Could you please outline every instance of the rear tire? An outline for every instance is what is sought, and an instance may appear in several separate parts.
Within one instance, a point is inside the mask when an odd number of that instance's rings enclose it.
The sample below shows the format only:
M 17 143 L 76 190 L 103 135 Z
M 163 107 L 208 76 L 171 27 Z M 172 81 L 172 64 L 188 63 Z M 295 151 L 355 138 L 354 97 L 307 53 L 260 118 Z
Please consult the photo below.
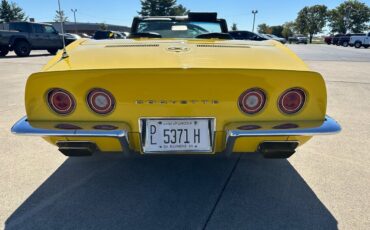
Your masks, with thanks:
M 5 56 L 9 53 L 9 49 L 6 47 L 0 47 L 0 57 L 4 57 Z
M 354 45 L 356 49 L 357 47 L 357 49 L 360 48 L 361 48 L 362 44 L 361 42 L 357 41 L 356 41 Z
M 369 48 L 369 45 L 364 45 L 364 48 L 367 48 L 365 49 Z
M 28 42 L 24 41 L 20 41 L 16 43 L 14 47 L 14 51 L 18 57 L 26 57 L 30 55 L 31 49 L 30 44 Z
M 58 51 L 58 49 L 49 49 L 47 50 L 51 55 L 55 55 Z
M 342 46 L 343 44 L 343 47 L 348 47 L 349 43 L 348 45 L 348 42 L 343 42 Z

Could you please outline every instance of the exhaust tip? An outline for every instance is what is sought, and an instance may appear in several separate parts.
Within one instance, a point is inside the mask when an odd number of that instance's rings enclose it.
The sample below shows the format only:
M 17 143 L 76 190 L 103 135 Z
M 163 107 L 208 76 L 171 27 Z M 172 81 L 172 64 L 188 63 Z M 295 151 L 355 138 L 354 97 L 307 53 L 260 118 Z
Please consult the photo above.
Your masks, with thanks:
M 259 145 L 258 151 L 262 154 L 264 158 L 275 159 L 284 159 L 288 158 L 294 154 L 295 153 L 295 149 L 298 147 L 299 143 L 295 141 L 291 141 L 283 142 L 285 141 L 279 142 L 274 142 L 270 141 L 268 142 L 264 142 Z
M 91 142 L 71 141 L 64 141 L 62 142 L 58 142 L 57 145 L 59 147 L 59 151 L 65 155 L 65 156 L 72 157 L 76 157 L 91 156 L 97 149 L 97 148 L 96 144 Z

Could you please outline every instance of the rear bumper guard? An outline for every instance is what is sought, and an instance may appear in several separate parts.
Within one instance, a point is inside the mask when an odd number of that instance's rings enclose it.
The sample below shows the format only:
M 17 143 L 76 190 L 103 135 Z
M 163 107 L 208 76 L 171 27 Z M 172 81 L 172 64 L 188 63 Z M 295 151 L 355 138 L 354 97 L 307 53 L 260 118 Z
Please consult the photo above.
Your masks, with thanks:
M 334 134 L 341 131 L 341 127 L 333 118 L 326 116 L 324 121 L 304 121 L 280 124 L 283 122 L 263 122 L 233 123 L 226 125 L 225 130 L 226 134 L 225 149 L 226 154 L 232 154 L 235 143 L 238 138 L 253 137 L 260 137 L 264 136 L 268 137 L 275 136 L 310 136 Z M 105 137 L 116 138 L 120 143 L 123 152 L 128 155 L 132 152 L 129 146 L 129 140 L 128 135 L 129 131 L 129 127 L 125 125 L 116 130 L 77 129 L 68 130 L 64 130 L 52 128 L 37 128 L 32 126 L 27 119 L 27 117 L 23 117 L 11 129 L 12 133 L 18 135 L 23 135 L 47 137 Z
M 226 153 L 231 153 L 234 147 L 235 142 L 239 138 L 251 137 L 272 136 L 306 136 L 327 135 L 339 133 L 341 130 L 341 126 L 332 118 L 327 115 L 323 121 L 301 121 L 288 123 L 278 122 L 274 122 L 236 123 L 232 123 L 226 126 L 225 131 L 226 129 L 226 147 L 225 149 Z M 253 127 L 258 127 L 259 128 L 248 130 L 243 130 L 243 127 Z
M 107 130 L 85 129 L 73 129 L 69 130 L 50 128 L 36 128 L 32 126 L 27 119 L 27 117 L 24 117 L 15 123 L 11 130 L 12 133 L 18 135 L 34 136 L 49 137 L 105 137 L 116 138 L 119 142 L 121 146 L 122 150 L 125 154 L 129 154 L 131 151 L 129 146 L 129 142 L 128 135 L 129 131 L 128 127 L 124 128 L 120 127 L 120 129 L 114 130 Z

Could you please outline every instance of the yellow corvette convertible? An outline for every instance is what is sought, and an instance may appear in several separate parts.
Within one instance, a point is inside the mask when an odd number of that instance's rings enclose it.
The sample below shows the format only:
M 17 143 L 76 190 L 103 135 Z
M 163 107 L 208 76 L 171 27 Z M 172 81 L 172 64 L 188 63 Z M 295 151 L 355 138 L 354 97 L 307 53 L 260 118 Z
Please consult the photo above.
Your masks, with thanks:
M 312 71 L 288 48 L 276 41 L 234 41 L 228 33 L 226 21 L 218 18 L 216 13 L 191 13 L 182 17 L 136 17 L 133 22 L 130 40 L 95 40 L 81 39 L 68 46 L 65 52 L 61 52 L 40 71 L 31 75 L 27 82 L 25 95 L 26 115 L 11 128 L 14 134 L 40 136 L 52 144 L 56 145 L 62 153 L 68 156 L 83 156 L 98 152 L 117 152 L 125 154 L 202 154 L 260 152 L 265 158 L 285 158 L 291 156 L 299 145 L 305 144 L 313 135 L 333 134 L 339 132 L 341 128 L 333 119 L 326 115 L 327 98 L 325 82 L 320 74 Z

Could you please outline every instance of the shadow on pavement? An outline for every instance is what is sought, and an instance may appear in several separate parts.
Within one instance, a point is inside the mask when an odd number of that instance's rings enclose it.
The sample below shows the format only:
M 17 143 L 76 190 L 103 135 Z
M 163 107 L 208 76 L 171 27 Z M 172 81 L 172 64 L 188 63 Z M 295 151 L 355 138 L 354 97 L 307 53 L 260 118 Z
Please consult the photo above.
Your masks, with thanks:
M 15 55 L 0 56 L 0 59 L 13 59 L 17 58 L 18 59 L 22 59 L 36 57 L 53 56 L 50 54 L 46 53 L 44 54 L 30 54 L 29 56 L 25 57 L 19 57 Z
M 265 160 L 255 155 L 243 155 L 220 201 L 207 226 L 207 229 L 301 229 L 326 229 L 324 230 L 338 229 L 336 219 L 319 199 L 299 174 L 287 160 Z
M 223 189 L 235 165 L 238 161 L 237 157 L 230 158 L 195 156 L 156 156 L 125 159 L 120 156 L 96 156 L 89 158 L 69 158 L 6 220 L 5 229 L 168 229 L 203 229 L 206 224 L 207 229 L 254 229 L 295 228 L 336 229 L 337 222 L 287 160 L 264 160 L 258 155 L 253 154 L 240 160 L 225 190 Z M 223 190 L 223 197 L 218 198 Z

